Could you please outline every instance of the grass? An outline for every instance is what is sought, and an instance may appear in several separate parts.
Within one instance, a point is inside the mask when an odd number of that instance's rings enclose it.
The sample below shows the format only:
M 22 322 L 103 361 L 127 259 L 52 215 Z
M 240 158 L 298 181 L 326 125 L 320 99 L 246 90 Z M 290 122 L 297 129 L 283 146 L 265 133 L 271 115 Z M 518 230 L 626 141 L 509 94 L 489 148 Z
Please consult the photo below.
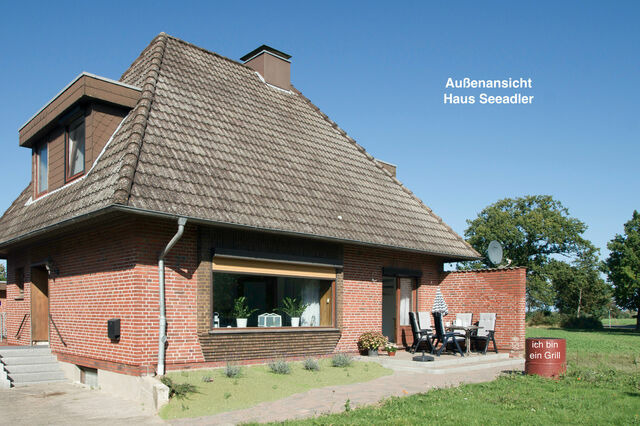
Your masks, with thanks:
M 397 424 L 401 425 L 420 424 L 470 424 L 474 425 L 511 424 L 575 424 L 592 425 L 603 424 L 640 425 L 640 334 L 629 330 L 579 331 L 555 329 L 529 328 L 526 337 L 561 337 L 567 339 L 568 372 L 563 378 L 556 380 L 518 374 L 507 374 L 490 383 L 464 385 L 401 398 L 391 398 L 378 405 L 348 411 L 343 413 L 299 421 L 285 422 L 289 425 L 342 424 Z
M 611 325 L 614 326 L 635 326 L 637 320 L 634 318 L 612 318 L 611 321 Z M 603 317 L 602 322 L 605 327 L 609 327 L 609 320 L 608 318 L 604 318 Z
M 330 359 L 319 360 L 320 371 L 305 370 L 300 362 L 290 363 L 291 369 L 290 374 L 273 374 L 267 365 L 262 365 L 243 368 L 240 377 L 230 378 L 225 375 L 225 369 L 200 370 L 169 373 L 167 376 L 176 384 L 190 383 L 196 387 L 196 391 L 181 399 L 172 399 L 159 413 L 162 418 L 169 419 L 210 415 L 222 412 L 250 407 L 260 402 L 277 400 L 293 394 L 320 387 L 347 384 L 372 380 L 382 376 L 391 374 L 391 371 L 374 362 L 354 362 L 348 367 L 338 368 L 332 367 Z M 204 377 L 213 378 L 211 382 L 202 381 Z

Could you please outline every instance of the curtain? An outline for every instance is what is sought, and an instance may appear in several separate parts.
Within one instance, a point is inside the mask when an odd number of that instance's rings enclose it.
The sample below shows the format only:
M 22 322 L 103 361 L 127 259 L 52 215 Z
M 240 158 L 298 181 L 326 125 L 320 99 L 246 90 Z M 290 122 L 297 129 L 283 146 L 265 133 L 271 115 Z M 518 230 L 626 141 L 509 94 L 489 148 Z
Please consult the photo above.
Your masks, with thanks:
M 320 304 L 319 306 L 320 291 L 319 282 L 317 281 L 305 280 L 302 286 L 301 297 L 302 295 L 302 303 L 309 305 L 303 313 L 301 317 L 301 326 L 318 326 L 320 322 Z
M 84 141 L 85 137 L 84 132 L 84 122 L 82 122 L 69 130 L 69 174 L 72 176 L 81 172 L 84 170 Z
M 409 313 L 411 309 L 412 278 L 400 278 L 400 326 L 406 326 L 410 325 L 409 317 Z

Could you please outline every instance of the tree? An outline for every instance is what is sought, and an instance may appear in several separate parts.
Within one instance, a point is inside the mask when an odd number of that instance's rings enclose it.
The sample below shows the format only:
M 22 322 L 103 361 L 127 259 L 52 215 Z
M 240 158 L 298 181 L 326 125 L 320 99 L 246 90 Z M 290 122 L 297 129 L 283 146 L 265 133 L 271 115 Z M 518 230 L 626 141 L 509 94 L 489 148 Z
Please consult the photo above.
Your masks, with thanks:
M 585 314 L 600 318 L 605 314 L 608 305 L 611 300 L 610 288 L 600 275 L 600 262 L 596 254 L 598 250 L 594 248 L 584 252 L 571 264 L 553 259 L 550 261 L 547 272 L 555 292 L 555 305 L 560 312 L 578 317 Z
M 501 200 L 483 209 L 475 220 L 467 220 L 468 226 L 465 236 L 470 244 L 480 253 L 486 253 L 489 242 L 495 239 L 502 244 L 505 257 L 511 260 L 513 265 L 527 267 L 527 305 L 529 310 L 545 308 L 554 305 L 556 298 L 550 275 L 556 265 L 551 262 L 555 257 L 577 258 L 581 253 L 595 249 L 582 235 L 588 227 L 583 222 L 570 216 L 568 210 L 558 201 L 547 195 L 533 195 L 513 199 L 509 198 Z M 489 267 L 493 266 L 486 257 L 478 264 Z
M 6 281 L 6 269 L 4 264 L 0 263 L 0 281 Z
M 624 235 L 617 234 L 607 245 L 610 251 L 605 267 L 609 280 L 614 285 L 614 297 L 618 305 L 630 309 L 635 309 L 638 313 L 638 317 L 636 323 L 636 330 L 640 330 L 640 215 L 637 211 L 633 211 L 632 219 L 624 224 Z

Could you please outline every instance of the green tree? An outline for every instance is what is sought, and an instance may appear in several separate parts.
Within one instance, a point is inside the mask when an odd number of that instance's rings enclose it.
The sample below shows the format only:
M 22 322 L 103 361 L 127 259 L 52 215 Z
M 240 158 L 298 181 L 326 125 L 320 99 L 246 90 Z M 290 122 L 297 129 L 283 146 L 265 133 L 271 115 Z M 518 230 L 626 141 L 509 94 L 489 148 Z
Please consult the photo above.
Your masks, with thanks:
M 0 263 L 0 281 L 6 281 L 6 269 L 4 264 Z
M 534 195 L 500 200 L 482 210 L 476 219 L 467 221 L 468 225 L 465 236 L 470 244 L 480 253 L 486 253 L 489 242 L 495 239 L 502 244 L 505 257 L 511 260 L 513 266 L 523 266 L 527 268 L 527 305 L 529 310 L 545 308 L 554 305 L 556 297 L 549 275 L 554 266 L 550 263 L 554 258 L 563 256 L 571 260 L 594 247 L 582 235 L 588 227 L 583 222 L 570 216 L 568 210 L 558 201 L 547 195 Z M 486 258 L 477 264 L 488 267 L 494 266 Z
M 572 264 L 552 259 L 547 268 L 547 272 L 555 292 L 555 305 L 560 312 L 578 317 L 585 314 L 600 318 L 605 314 L 608 304 L 611 300 L 610 288 L 600 275 L 601 264 L 597 256 L 595 247 L 591 250 L 587 250 L 583 253 Z
M 620 306 L 629 309 L 635 309 L 638 313 L 638 317 L 636 323 L 636 330 L 640 330 L 640 215 L 637 211 L 633 211 L 632 219 L 624 224 L 624 235 L 617 234 L 607 245 L 610 251 L 605 267 L 609 280 L 613 285 L 616 303 Z

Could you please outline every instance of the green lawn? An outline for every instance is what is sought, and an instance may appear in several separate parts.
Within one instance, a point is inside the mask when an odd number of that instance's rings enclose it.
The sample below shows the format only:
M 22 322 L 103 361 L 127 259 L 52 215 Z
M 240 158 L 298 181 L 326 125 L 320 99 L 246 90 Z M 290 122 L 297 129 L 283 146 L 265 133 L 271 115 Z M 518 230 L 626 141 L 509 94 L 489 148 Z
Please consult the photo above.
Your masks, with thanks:
M 169 373 L 168 376 L 176 383 L 191 383 L 197 387 L 197 392 L 189 394 L 185 399 L 172 398 L 169 404 L 162 408 L 159 414 L 164 419 L 210 415 L 222 412 L 250 407 L 260 402 L 277 400 L 293 394 L 324 386 L 347 384 L 372 380 L 385 375 L 393 373 L 376 362 L 354 362 L 348 367 L 332 367 L 330 359 L 320 360 L 320 371 L 308 371 L 303 369 L 300 363 L 292 363 L 291 374 L 285 375 L 274 374 L 264 365 L 243 368 L 240 378 L 229 378 L 224 375 L 224 369 L 199 370 Z M 204 377 L 213 378 L 212 382 L 203 382 Z
M 391 398 L 378 405 L 308 420 L 287 422 L 292 425 L 305 424 L 475 424 L 479 425 L 498 424 L 581 424 L 592 425 L 601 424 L 640 425 L 640 335 L 630 330 L 572 331 L 557 329 L 529 328 L 526 337 L 562 337 L 567 339 L 568 373 L 560 381 L 518 374 L 505 375 L 490 383 L 466 385 L 454 388 L 435 390 L 422 394 L 399 398 Z
M 620 318 L 618 319 L 611 319 L 611 325 L 614 326 L 635 326 L 637 320 L 634 318 Z M 609 327 L 609 319 L 605 317 L 602 321 L 602 322 L 605 327 Z

